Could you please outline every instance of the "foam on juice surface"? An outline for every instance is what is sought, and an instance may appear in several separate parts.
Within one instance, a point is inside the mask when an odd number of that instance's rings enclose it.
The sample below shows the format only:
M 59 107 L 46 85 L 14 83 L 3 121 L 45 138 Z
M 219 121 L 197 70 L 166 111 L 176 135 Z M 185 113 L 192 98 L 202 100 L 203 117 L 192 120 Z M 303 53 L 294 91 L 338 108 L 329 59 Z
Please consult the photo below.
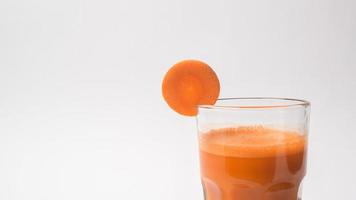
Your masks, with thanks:
M 200 134 L 200 149 L 205 152 L 219 155 L 236 157 L 256 157 L 273 156 L 277 154 L 290 154 L 297 153 L 304 150 L 306 139 L 303 135 L 297 132 L 275 129 L 259 126 L 246 126 L 244 127 L 238 127 L 215 129 L 211 130 L 208 132 Z

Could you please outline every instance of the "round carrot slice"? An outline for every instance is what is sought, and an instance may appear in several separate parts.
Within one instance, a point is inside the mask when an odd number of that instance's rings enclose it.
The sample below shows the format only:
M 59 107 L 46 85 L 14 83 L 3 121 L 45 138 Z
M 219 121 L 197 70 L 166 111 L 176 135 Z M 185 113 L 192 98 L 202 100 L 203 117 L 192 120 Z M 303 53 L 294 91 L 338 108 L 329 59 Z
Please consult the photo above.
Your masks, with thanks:
M 197 105 L 214 105 L 219 95 L 220 89 L 220 84 L 217 76 L 210 66 L 203 62 L 196 60 L 186 60 L 178 63 L 172 66 L 166 74 L 163 80 L 162 87 L 162 93 L 165 100 L 170 107 L 177 112 L 183 115 L 189 116 L 193 116 L 197 115 Z

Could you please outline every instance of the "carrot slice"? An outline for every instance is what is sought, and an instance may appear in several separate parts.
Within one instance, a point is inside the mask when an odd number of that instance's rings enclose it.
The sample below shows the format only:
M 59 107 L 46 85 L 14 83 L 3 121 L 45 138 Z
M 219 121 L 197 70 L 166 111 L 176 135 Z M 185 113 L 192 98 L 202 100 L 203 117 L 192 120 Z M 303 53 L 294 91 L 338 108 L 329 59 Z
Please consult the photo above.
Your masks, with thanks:
M 188 116 L 193 116 L 197 115 L 197 105 L 214 105 L 219 95 L 220 89 L 220 84 L 217 76 L 210 66 L 203 62 L 196 60 L 184 60 L 173 65 L 166 74 L 163 80 L 162 87 L 162 93 L 165 100 L 170 107 L 174 110 L 180 114 Z

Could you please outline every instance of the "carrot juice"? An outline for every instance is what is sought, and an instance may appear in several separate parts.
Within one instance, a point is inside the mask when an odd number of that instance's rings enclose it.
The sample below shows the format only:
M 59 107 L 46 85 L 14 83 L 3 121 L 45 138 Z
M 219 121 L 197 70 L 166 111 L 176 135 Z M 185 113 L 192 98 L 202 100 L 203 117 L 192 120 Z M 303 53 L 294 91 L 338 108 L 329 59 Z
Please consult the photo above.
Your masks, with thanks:
M 299 187 L 305 174 L 306 158 L 306 136 L 297 132 L 268 128 L 261 126 L 247 126 L 243 127 L 214 129 L 200 134 L 199 138 L 201 171 L 202 181 L 206 200 L 297 200 Z

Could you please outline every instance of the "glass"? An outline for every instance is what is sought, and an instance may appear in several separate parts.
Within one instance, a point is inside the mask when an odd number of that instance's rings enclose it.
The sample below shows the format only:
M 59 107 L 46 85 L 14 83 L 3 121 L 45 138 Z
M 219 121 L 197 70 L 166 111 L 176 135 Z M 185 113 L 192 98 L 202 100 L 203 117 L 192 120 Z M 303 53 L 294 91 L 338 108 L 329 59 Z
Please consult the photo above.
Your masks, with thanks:
M 201 176 L 205 200 L 301 200 L 301 184 L 306 172 L 306 162 L 308 127 L 309 123 L 310 103 L 304 100 L 280 98 L 229 98 L 218 100 L 215 105 L 199 105 L 197 118 L 201 172 Z

